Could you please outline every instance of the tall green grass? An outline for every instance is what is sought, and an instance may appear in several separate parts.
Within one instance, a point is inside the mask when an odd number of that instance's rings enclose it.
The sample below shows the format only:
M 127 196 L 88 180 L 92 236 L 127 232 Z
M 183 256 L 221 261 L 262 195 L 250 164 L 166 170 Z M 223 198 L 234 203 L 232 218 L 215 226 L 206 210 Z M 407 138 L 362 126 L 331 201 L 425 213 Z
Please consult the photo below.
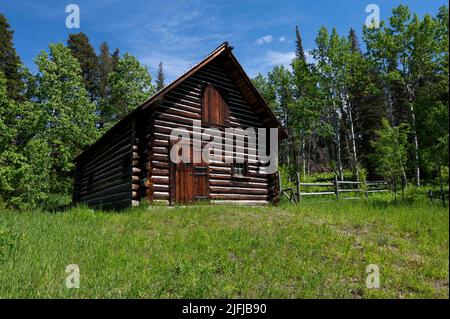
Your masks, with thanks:
M 375 198 L 369 201 L 347 201 L 323 203 L 305 203 L 300 206 L 285 205 L 273 207 L 204 206 L 188 207 L 139 207 L 120 212 L 102 212 L 80 207 L 59 213 L 0 211 L 0 298 L 7 298 L 283 298 L 448 298 L 449 214 L 447 209 L 427 201 L 404 202 Z M 365 268 L 370 264 L 377 264 L 380 269 L 381 289 L 367 289 Z M 80 289 L 68 289 L 65 285 L 67 264 L 80 265 Z

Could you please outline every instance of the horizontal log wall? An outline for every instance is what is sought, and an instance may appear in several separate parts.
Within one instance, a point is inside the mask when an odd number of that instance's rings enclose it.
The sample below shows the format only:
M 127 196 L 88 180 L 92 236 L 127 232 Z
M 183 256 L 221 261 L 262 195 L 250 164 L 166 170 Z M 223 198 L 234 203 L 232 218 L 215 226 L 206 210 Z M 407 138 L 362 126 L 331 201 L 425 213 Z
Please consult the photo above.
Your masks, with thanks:
M 202 85 L 206 82 L 227 91 L 227 100 L 229 108 L 229 126 L 242 129 L 264 127 L 266 119 L 261 119 L 258 115 L 247 103 L 220 64 L 210 64 L 194 74 L 165 95 L 163 100 L 121 123 L 108 133 L 108 137 L 83 155 L 76 163 L 74 201 L 102 208 L 118 208 L 138 204 L 143 197 L 150 201 L 163 201 L 168 203 L 170 191 L 169 178 L 169 140 L 172 129 L 181 127 L 189 131 L 191 136 L 198 136 L 196 132 L 192 132 L 193 120 L 201 121 Z M 264 174 L 254 156 L 248 159 L 249 175 L 244 180 L 231 177 L 231 165 L 223 162 L 211 161 L 209 165 L 209 184 L 211 201 L 219 203 L 231 202 L 238 203 L 264 204 L 268 201 L 277 202 L 279 195 L 278 180 L 275 175 Z M 244 147 L 236 149 L 237 154 L 248 153 L 248 147 L 246 142 Z M 225 157 L 232 158 L 232 153 L 224 152 Z
M 129 120 L 118 127 L 108 134 L 108 138 L 83 155 L 76 163 L 76 171 L 74 191 L 74 201 L 86 204 L 90 206 L 107 209 L 127 207 L 132 204 L 133 196 L 132 175 L 138 169 L 136 141 L 133 121 Z
M 207 82 L 228 92 L 228 103 L 230 110 L 230 127 L 240 128 L 244 129 L 248 127 L 264 127 L 263 122 L 244 100 L 241 94 L 220 65 L 211 63 L 196 73 L 165 95 L 164 99 L 154 111 L 152 122 L 148 124 L 152 127 L 147 137 L 150 150 L 145 166 L 148 168 L 147 195 L 148 200 L 169 200 L 169 141 L 172 128 L 182 127 L 191 132 L 194 120 L 201 120 L 202 83 Z M 231 164 L 210 162 L 209 166 L 210 196 L 212 202 L 267 203 L 275 194 L 273 182 L 270 176 L 259 172 L 256 158 L 249 158 L 249 177 L 245 179 L 236 179 L 231 177 Z M 243 153 L 245 149 L 240 149 L 237 153 Z M 225 156 L 232 156 L 232 154 L 225 153 Z

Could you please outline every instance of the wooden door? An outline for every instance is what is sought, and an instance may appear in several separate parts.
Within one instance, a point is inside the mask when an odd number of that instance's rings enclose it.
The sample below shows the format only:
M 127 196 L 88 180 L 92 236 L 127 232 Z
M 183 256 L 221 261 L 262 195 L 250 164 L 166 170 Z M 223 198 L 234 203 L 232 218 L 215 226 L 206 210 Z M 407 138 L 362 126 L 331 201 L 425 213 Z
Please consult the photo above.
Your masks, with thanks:
M 193 164 L 194 178 L 194 188 L 193 197 L 194 201 L 209 201 L 209 166 L 204 163 L 199 164 Z
M 209 166 L 205 163 L 170 163 L 170 204 L 186 204 L 201 201 L 209 201 Z

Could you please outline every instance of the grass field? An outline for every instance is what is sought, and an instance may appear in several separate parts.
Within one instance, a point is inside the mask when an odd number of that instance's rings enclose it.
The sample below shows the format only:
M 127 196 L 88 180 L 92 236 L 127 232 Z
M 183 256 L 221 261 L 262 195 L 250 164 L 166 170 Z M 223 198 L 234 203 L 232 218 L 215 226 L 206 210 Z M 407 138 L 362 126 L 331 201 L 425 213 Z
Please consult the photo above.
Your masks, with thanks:
M 426 201 L 410 203 L 392 202 L 372 200 L 371 202 L 359 201 L 344 201 L 337 203 L 311 203 L 301 206 L 259 207 L 255 208 L 226 206 L 168 207 L 135 208 L 120 212 L 100 212 L 81 207 L 58 213 L 0 211 L 0 298 L 7 298 L 291 298 L 449 298 L 449 210 Z M 68 289 L 65 285 L 67 264 L 78 264 L 80 269 L 80 289 Z M 368 264 L 377 264 L 380 270 L 380 289 L 366 289 L 366 268 Z

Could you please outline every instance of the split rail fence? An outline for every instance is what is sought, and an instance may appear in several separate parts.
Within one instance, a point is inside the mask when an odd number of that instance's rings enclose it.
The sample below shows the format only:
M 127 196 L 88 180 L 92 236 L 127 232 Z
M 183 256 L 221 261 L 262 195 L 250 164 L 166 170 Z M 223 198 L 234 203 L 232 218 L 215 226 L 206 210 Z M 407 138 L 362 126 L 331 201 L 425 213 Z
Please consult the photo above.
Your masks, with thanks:
M 374 193 L 389 192 L 390 190 L 388 183 L 383 181 L 369 181 L 364 183 L 356 181 L 340 181 L 335 176 L 334 181 L 315 183 L 304 183 L 300 182 L 300 174 L 297 172 L 295 184 L 293 188 L 282 188 L 281 179 L 279 175 L 279 183 L 281 191 L 281 195 L 286 197 L 290 201 L 294 203 L 300 203 L 303 199 L 303 197 L 320 196 L 333 196 L 336 200 L 345 199 L 359 199 L 363 193 L 365 197 L 368 197 L 370 193 Z M 352 197 L 344 196 L 344 194 L 359 194 L 359 197 Z M 365 183 L 365 187 L 361 187 L 364 185 Z

